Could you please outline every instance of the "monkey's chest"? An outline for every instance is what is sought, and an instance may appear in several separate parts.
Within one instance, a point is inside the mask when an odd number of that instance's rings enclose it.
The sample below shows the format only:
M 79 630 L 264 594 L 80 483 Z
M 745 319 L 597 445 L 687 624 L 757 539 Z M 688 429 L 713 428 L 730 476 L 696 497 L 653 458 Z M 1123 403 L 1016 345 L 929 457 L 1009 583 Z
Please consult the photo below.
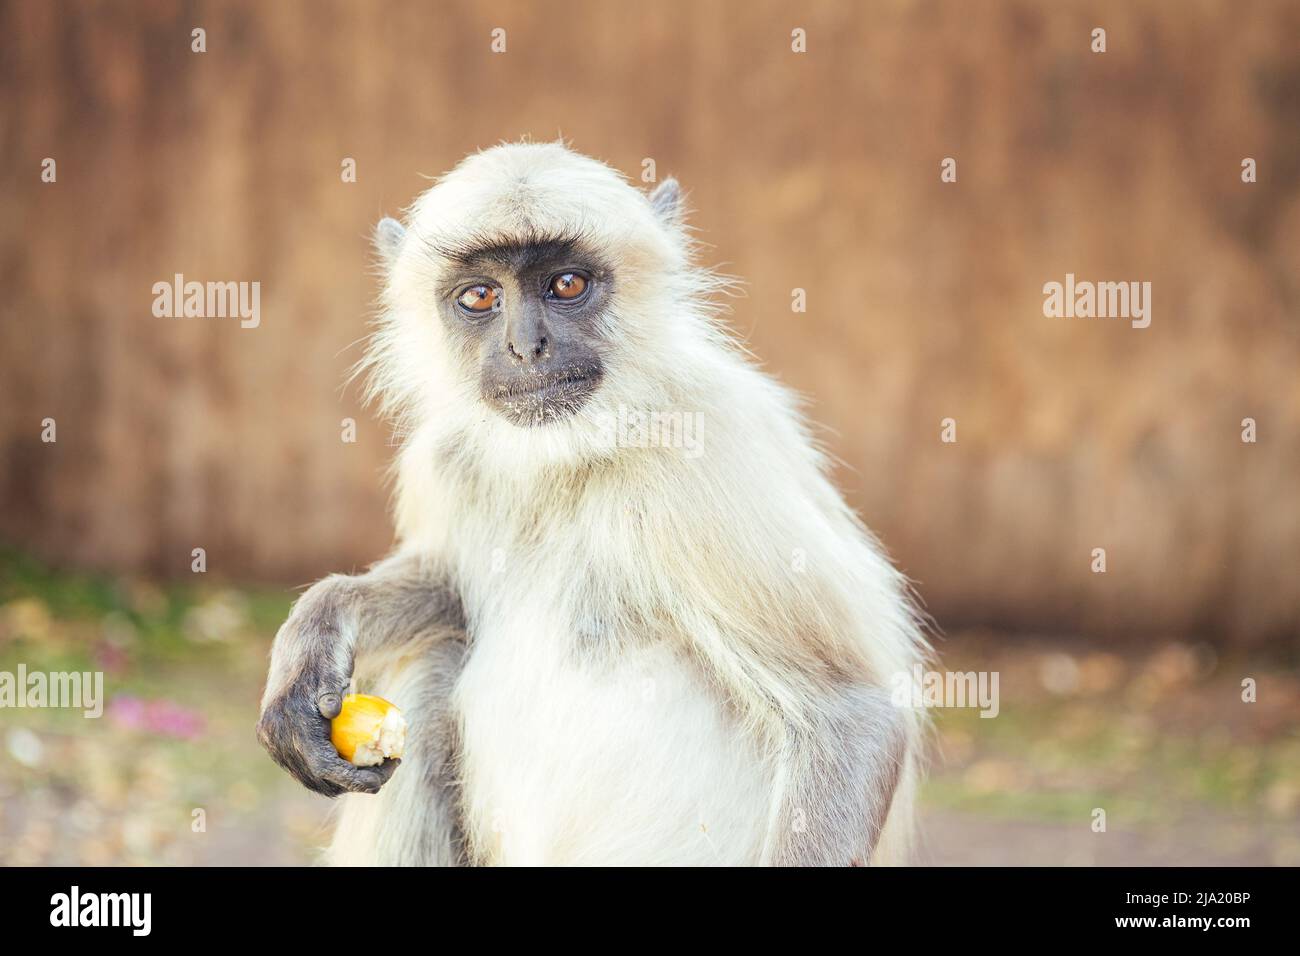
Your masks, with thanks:
M 574 653 L 571 636 L 520 615 L 479 632 L 455 693 L 462 728 L 462 766 L 466 825 L 479 862 L 499 864 L 744 864 L 758 861 L 773 792 L 770 773 L 754 745 L 688 662 L 661 643 L 621 651 L 595 662 Z

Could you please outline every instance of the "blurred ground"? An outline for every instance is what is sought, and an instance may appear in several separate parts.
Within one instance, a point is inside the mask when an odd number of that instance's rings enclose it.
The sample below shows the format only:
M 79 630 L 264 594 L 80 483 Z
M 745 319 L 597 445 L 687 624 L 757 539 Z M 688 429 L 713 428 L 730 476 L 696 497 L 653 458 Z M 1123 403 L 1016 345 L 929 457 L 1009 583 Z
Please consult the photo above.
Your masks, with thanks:
M 945 669 L 999 671 L 1001 710 L 995 719 L 982 719 L 974 709 L 937 711 L 933 772 L 926 787 L 920 862 L 947 865 L 1300 865 L 1300 687 L 1296 673 L 1280 667 L 1264 667 L 1237 654 L 1222 658 L 1208 645 L 1164 641 L 1144 651 L 1110 651 L 1067 640 L 1012 640 L 989 633 L 952 634 L 938 646 Z M 1255 704 L 1242 702 L 1241 680 L 1254 677 L 1259 694 Z M 1106 811 L 1106 833 L 1094 833 L 1091 825 L 1095 807 Z
M 1063 640 L 1010 641 L 993 633 L 961 633 L 939 643 L 946 668 L 999 671 L 1001 712 L 984 720 L 973 710 L 937 711 L 935 762 L 924 800 L 925 839 L 918 861 L 937 864 L 1300 864 L 1300 677 L 1288 669 L 1219 656 L 1207 646 L 1167 641 L 1124 655 Z M 293 595 L 154 585 L 141 580 L 56 574 L 14 552 L 0 552 L 0 670 L 104 670 L 107 706 L 97 721 L 66 710 L 0 710 L 0 864 L 296 864 L 310 862 L 327 834 L 328 801 L 305 792 L 263 755 L 252 734 L 269 642 Z M 1247 675 L 1258 681 L 1258 703 L 1241 703 L 1239 682 Z M 1090 825 L 1096 806 L 1107 811 L 1107 833 L 1093 833 Z M 195 809 L 204 810 L 206 829 L 194 832 Z

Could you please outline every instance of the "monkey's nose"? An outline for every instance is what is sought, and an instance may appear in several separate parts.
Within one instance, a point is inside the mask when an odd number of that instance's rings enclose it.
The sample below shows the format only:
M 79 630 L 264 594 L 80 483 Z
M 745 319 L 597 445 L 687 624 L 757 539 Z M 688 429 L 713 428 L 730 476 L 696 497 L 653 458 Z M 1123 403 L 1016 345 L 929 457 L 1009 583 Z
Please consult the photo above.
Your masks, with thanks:
M 526 365 L 532 365 L 546 357 L 549 343 L 548 338 L 543 335 L 538 337 L 534 341 L 517 343 L 513 341 L 507 341 L 507 347 L 511 356 L 516 362 Z

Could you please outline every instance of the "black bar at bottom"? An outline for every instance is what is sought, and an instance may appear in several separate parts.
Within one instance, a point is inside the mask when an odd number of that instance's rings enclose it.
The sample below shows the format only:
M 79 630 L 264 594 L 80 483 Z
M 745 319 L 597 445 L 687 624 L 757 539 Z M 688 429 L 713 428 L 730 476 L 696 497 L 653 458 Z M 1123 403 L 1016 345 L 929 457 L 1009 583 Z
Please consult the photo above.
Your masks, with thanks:
M 926 945 L 949 939 L 980 945 L 999 939 L 1077 940 L 1099 938 L 1185 941 L 1196 937 L 1221 943 L 1284 931 L 1295 919 L 1296 869 L 874 869 L 821 871 L 564 871 L 560 872 L 433 870 L 27 868 L 0 870 L 0 929 L 8 943 L 37 936 L 47 941 L 76 934 L 78 943 L 110 938 L 128 944 L 149 939 L 214 946 L 230 943 L 389 947 L 409 933 L 424 937 L 430 946 L 447 945 L 458 933 L 477 928 L 497 943 L 513 932 L 550 945 L 586 938 L 601 946 L 659 935 L 678 943 L 806 934 L 806 945 L 848 934 L 867 948 L 897 934 Z

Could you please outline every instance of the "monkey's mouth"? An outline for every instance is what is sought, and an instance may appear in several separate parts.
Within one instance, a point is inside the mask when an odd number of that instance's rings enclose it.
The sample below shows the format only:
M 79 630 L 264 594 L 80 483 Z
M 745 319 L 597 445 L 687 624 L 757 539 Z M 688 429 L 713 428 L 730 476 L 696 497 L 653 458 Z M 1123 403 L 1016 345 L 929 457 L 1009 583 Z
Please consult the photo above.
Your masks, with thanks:
M 519 427 L 532 427 L 562 420 L 577 412 L 598 389 L 604 371 L 598 366 L 583 365 L 541 375 L 527 374 L 483 384 L 483 399 L 506 419 Z

